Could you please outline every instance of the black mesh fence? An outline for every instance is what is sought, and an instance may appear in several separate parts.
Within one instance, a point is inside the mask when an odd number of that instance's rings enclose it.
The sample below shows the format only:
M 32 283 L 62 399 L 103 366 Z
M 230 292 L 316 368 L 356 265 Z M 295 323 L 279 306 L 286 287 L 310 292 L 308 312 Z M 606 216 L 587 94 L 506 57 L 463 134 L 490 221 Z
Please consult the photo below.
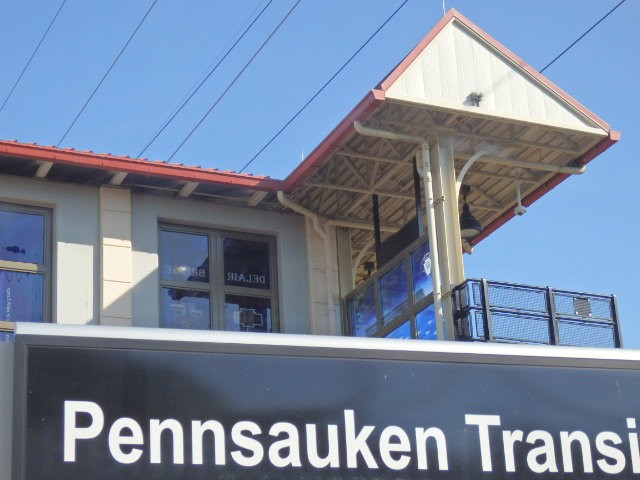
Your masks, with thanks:
M 454 313 L 458 338 L 462 340 L 514 343 L 547 344 L 612 348 L 621 346 L 614 297 L 576 292 L 563 291 L 546 288 L 470 279 L 454 290 Z

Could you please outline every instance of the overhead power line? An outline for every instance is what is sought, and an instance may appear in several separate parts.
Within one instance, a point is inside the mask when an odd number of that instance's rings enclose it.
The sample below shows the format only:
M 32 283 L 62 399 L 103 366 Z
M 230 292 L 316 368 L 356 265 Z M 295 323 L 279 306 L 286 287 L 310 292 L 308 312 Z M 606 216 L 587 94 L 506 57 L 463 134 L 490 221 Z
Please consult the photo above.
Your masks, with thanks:
M 254 162 L 263 151 L 270 146 L 273 141 L 301 114 L 303 110 L 317 98 L 324 90 L 352 61 L 371 41 L 395 16 L 408 2 L 408 0 L 404 0 L 400 5 L 372 34 L 355 52 L 327 81 L 278 131 L 237 173 L 241 173 Z
M 58 16 L 59 15 L 67 0 L 63 0 L 61 4 L 56 13 L 50 22 L 47 28 L 27 62 L 23 68 L 20 74 L 14 83 L 11 89 L 0 108 L 0 113 L 2 111 L 28 68 L 48 34 Z
M 264 41 L 240 71 L 218 97 L 207 111 L 170 156 L 167 161 L 171 161 L 172 159 L 190 138 L 197 129 L 198 129 L 208 116 L 224 97 L 245 71 L 277 32 L 293 12 L 302 0 L 297 0 L 284 17 Z
M 225 53 L 223 53 L 234 39 L 232 38 L 225 46 L 214 62 L 215 64 L 202 80 L 194 85 L 191 90 L 179 104 L 173 112 L 151 138 L 137 156 L 140 158 L 159 136 L 183 109 L 186 105 L 207 81 L 253 26 L 269 6 L 273 0 L 269 0 L 267 3 L 253 20 Z M 234 36 L 236 36 L 249 21 L 259 7 L 257 7 Z
M 554 63 L 568 51 L 579 42 L 588 34 L 626 1 L 627 0 L 622 0 L 610 10 L 594 24 L 572 43 L 559 54 L 545 66 L 539 72 L 542 73 L 549 67 Z
M 87 99 L 84 104 L 59 141 L 55 146 L 59 147 L 73 127 L 86 108 L 111 71 L 135 36 L 142 25 L 156 4 L 158 0 L 154 0 L 123 47 L 122 48 L 93 91 Z

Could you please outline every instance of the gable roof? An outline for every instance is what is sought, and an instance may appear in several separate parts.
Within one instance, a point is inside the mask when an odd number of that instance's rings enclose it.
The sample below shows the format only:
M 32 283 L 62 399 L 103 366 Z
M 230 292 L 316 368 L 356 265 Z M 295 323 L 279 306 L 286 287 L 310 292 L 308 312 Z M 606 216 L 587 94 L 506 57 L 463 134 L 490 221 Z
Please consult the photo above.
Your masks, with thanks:
M 432 98 L 445 97 L 450 98 L 458 85 L 476 85 L 478 89 L 468 88 L 469 93 L 475 90 L 487 95 L 495 96 L 496 92 L 502 89 L 504 94 L 510 79 L 517 93 L 525 94 L 525 83 L 538 88 L 537 94 L 544 95 L 556 105 L 566 107 L 578 118 L 606 131 L 611 130 L 608 124 L 557 86 L 550 80 L 455 9 L 451 9 L 438 23 L 385 79 L 377 86 L 388 96 L 394 96 L 405 90 L 411 74 L 423 74 L 427 78 L 446 78 L 449 90 L 442 89 L 433 96 L 434 85 L 423 85 L 424 90 L 431 90 Z M 435 62 L 446 60 L 438 54 L 437 50 L 450 56 L 447 63 L 440 68 Z M 500 111 L 497 104 L 494 109 Z M 505 79 L 506 74 L 512 78 Z M 421 68 L 423 72 L 415 72 Z M 423 90 L 422 95 L 428 94 Z

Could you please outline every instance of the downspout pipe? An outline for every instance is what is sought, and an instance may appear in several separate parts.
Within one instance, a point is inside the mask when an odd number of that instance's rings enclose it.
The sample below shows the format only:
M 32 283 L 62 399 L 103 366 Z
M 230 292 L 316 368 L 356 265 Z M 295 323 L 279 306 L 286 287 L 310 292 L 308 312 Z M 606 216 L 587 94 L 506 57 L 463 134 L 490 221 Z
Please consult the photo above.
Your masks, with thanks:
M 427 222 L 427 226 L 429 234 L 432 272 L 432 277 L 434 292 L 434 303 L 437 327 L 440 338 L 445 338 L 444 331 L 445 325 L 443 316 L 442 299 L 442 291 L 435 219 L 435 211 L 430 157 L 428 141 L 423 137 L 376 129 L 363 126 L 359 121 L 353 123 L 355 130 L 362 135 L 419 144 L 420 148 L 420 158 L 417 167 L 418 172 L 424 183 L 426 206 Z
M 329 224 L 325 224 L 326 229 L 321 225 L 319 216 L 313 212 L 287 198 L 283 191 L 277 191 L 277 198 L 280 203 L 291 210 L 302 215 L 311 220 L 314 229 L 323 242 L 324 246 L 325 262 L 325 271 L 327 294 L 327 304 L 329 327 L 333 329 L 335 322 L 335 304 L 333 296 L 331 292 L 332 287 L 331 276 L 331 250 L 330 237 L 328 233 Z

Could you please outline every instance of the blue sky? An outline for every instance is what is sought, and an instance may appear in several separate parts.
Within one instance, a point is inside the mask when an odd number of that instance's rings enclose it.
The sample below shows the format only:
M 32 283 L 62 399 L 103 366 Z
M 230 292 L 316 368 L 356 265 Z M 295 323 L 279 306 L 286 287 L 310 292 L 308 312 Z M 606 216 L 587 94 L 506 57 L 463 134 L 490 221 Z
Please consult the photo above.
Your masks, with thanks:
M 467 276 L 618 295 L 625 347 L 640 348 L 640 326 L 635 309 L 635 273 L 640 265 L 636 243 L 640 233 L 636 182 L 640 175 L 637 153 L 640 149 L 638 110 L 640 106 L 640 67 L 638 63 L 640 1 L 629 0 L 545 72 L 547 77 L 623 134 L 620 142 L 589 165 L 585 175 L 570 178 L 531 207 L 525 216 L 514 219 L 476 247 L 474 255 L 465 257 Z M 176 155 L 173 162 L 238 171 L 400 5 L 401 1 L 341 0 L 304 0 L 192 137 Z M 265 0 L 219 1 L 208 0 L 158 1 L 139 31 L 61 146 L 135 157 L 251 15 Z M 148 0 L 68 0 L 50 32 L 0 116 L 0 138 L 56 145 L 152 2 Z M 316 100 L 247 170 L 252 173 L 284 178 L 362 98 L 421 40 L 443 15 L 442 0 L 409 0 L 396 16 Z M 445 0 L 446 9 L 455 8 L 534 67 L 540 69 L 615 5 L 619 0 L 539 0 L 532 2 L 505 0 Z M 293 4 L 295 0 L 274 0 L 245 38 L 163 134 L 151 146 L 144 156 L 159 160 L 167 159 Z M 61 3 L 53 0 L 0 0 L 0 99 L 4 99 Z

